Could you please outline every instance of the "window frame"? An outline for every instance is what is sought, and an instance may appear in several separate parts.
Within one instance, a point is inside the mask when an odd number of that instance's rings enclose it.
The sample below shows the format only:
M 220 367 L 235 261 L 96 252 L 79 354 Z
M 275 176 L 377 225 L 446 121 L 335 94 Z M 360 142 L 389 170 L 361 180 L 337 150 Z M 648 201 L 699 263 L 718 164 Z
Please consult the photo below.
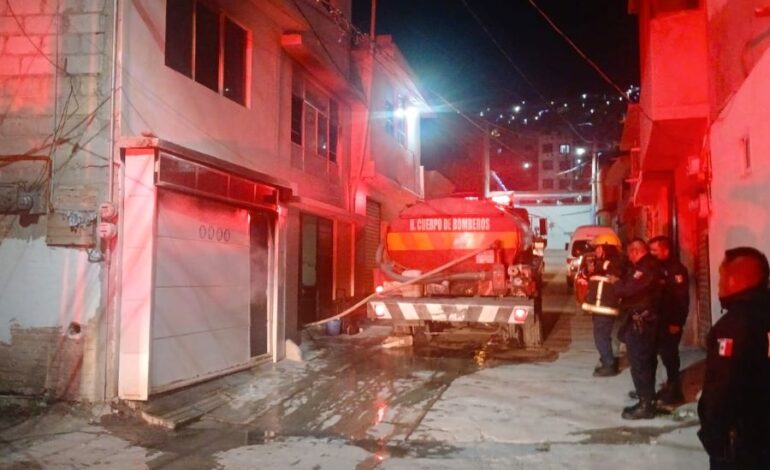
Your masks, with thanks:
M 166 17 L 166 29 L 165 33 L 166 47 L 164 51 L 164 65 L 174 71 L 189 78 L 200 85 L 235 103 L 247 108 L 251 106 L 251 76 L 253 41 L 253 32 L 234 17 L 228 14 L 220 7 L 205 0 L 187 0 L 191 10 L 190 19 L 190 37 L 182 37 L 182 42 L 189 41 L 189 52 L 190 56 L 184 64 L 175 64 L 173 60 L 169 60 L 170 57 L 179 57 L 169 53 L 168 46 L 177 42 L 169 40 L 170 29 L 174 26 L 178 29 L 180 25 L 173 25 L 169 24 L 171 2 L 167 2 L 165 11 Z M 217 80 L 216 89 L 199 80 L 196 68 L 196 59 L 199 51 L 197 25 L 199 7 L 209 10 L 216 17 L 217 31 L 217 43 L 214 48 L 217 52 L 216 60 L 217 64 Z M 226 92 L 225 87 L 227 32 L 228 23 L 242 31 L 243 35 L 242 54 L 242 75 L 241 79 L 243 88 L 242 96 L 232 96 Z
M 304 159 L 308 154 L 308 144 L 313 144 L 312 156 L 323 159 L 329 164 L 337 166 L 340 154 L 339 147 L 341 128 L 339 117 L 339 101 L 313 81 L 308 79 L 304 73 L 295 69 L 292 76 L 291 109 L 291 124 L 290 137 L 292 144 L 302 149 Z M 300 132 L 297 138 L 299 142 L 295 141 L 295 106 L 298 102 L 302 104 L 299 125 Z M 326 149 L 320 149 L 319 131 L 321 127 L 319 124 L 323 119 L 326 124 Z M 312 113 L 316 117 L 313 129 L 313 139 L 308 139 L 307 118 Z M 312 93 L 316 99 L 308 99 L 308 87 L 312 87 Z M 318 101 L 319 97 L 325 102 L 322 107 Z M 331 134 L 336 131 L 336 135 Z

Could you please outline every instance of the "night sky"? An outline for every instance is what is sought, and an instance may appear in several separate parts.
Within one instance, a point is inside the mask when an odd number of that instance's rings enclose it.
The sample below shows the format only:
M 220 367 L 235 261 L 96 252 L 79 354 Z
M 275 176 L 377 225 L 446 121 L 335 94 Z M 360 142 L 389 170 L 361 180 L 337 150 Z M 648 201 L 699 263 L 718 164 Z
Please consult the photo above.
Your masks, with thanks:
M 492 42 L 461 0 L 378 0 L 376 34 L 391 34 L 413 68 L 426 91 L 439 93 L 466 111 L 477 111 L 490 106 L 503 106 L 523 99 L 536 100 L 539 94 L 523 80 Z M 616 93 L 551 28 L 526 0 L 465 0 L 517 65 L 549 100 L 573 99 L 582 93 L 601 94 Z M 627 14 L 625 0 L 537 0 L 536 2 L 569 37 L 574 41 L 623 89 L 639 82 L 638 35 L 635 17 Z M 369 32 L 370 0 L 353 0 L 354 23 L 364 32 Z

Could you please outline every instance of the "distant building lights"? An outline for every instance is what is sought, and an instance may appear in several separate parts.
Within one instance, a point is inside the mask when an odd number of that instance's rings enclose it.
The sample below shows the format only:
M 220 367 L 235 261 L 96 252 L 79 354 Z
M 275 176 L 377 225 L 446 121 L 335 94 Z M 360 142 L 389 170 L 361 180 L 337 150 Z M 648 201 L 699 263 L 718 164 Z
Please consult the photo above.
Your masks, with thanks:
M 530 169 L 531 167 L 532 166 L 530 162 L 524 162 L 523 164 L 523 168 L 526 170 Z
M 584 92 L 581 96 L 581 97 L 583 100 L 587 99 L 587 94 L 585 93 Z
M 484 117 L 484 111 L 481 111 L 479 114 L 480 117 Z
M 514 106 L 513 110 L 515 113 L 519 113 L 521 110 L 521 106 L 519 105 L 515 105 L 517 106 Z
M 585 154 L 586 153 L 586 149 L 582 147 L 576 147 L 575 150 L 575 154 L 579 156 L 581 156 Z

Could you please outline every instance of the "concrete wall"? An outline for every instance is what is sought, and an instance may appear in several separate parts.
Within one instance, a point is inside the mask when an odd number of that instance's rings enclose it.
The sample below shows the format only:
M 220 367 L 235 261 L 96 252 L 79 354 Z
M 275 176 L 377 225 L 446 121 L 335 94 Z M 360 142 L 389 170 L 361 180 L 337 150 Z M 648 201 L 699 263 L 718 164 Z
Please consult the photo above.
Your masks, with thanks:
M 0 7 L 0 101 L 4 113 L 0 121 L 0 183 L 22 183 L 40 190 L 43 208 L 39 216 L 0 214 L 0 393 L 47 394 L 56 397 L 98 398 L 102 391 L 104 344 L 100 342 L 104 325 L 105 271 L 103 263 L 89 262 L 86 247 L 95 243 L 93 224 L 88 223 L 70 230 L 66 217 L 74 210 L 87 217 L 94 215 L 98 203 L 106 198 L 111 71 L 112 3 L 99 0 L 63 0 L 59 2 L 29 0 L 22 2 L 4 2 Z M 36 156 L 50 165 L 52 178 L 48 177 L 48 164 L 38 168 L 22 159 L 10 162 L 2 159 L 19 156 Z
M 766 51 L 713 124 L 710 137 L 710 151 L 712 180 L 711 187 L 710 250 L 712 305 L 712 317 L 716 320 L 721 315 L 717 294 L 718 266 L 723 257 L 725 249 L 743 245 L 753 246 L 770 255 L 770 252 L 770 197 L 770 165 L 766 159 L 770 151 L 770 91 L 767 86 L 767 78 L 770 74 L 770 53 Z
M 549 231 L 547 237 L 548 244 L 547 249 L 564 250 L 565 244 L 569 242 L 571 235 L 578 226 L 592 224 L 590 209 L 590 205 L 584 204 L 578 205 L 523 205 L 532 215 L 548 218 L 549 224 Z
M 251 33 L 249 103 L 244 106 L 224 97 L 165 65 L 165 23 L 166 1 L 137 0 L 124 3 L 124 33 L 122 81 L 122 119 L 121 134 L 128 137 L 149 134 L 216 157 L 297 183 L 299 194 L 340 206 L 345 205 L 345 196 L 339 180 L 291 167 L 290 117 L 291 105 L 292 63 L 281 47 L 282 28 L 250 3 L 234 0 L 223 0 L 217 3 L 227 15 L 235 19 Z M 338 158 L 341 177 L 347 176 L 350 147 L 344 143 L 349 142 L 350 116 L 349 108 L 341 101 L 342 144 Z M 334 60 L 344 69 L 348 66 L 345 53 L 341 50 Z M 308 17 L 315 14 L 319 21 L 325 21 L 314 8 L 305 12 Z M 336 30 L 336 26 L 329 24 L 323 30 Z M 312 80 L 312 74 L 305 75 Z

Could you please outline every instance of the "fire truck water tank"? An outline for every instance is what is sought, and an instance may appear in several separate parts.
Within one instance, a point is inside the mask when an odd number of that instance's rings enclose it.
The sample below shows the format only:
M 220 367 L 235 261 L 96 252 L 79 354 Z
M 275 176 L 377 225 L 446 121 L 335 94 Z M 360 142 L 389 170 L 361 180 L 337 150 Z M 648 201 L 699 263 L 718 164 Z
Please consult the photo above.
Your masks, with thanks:
M 420 202 L 406 208 L 391 222 L 386 238 L 387 255 L 392 261 L 406 268 L 427 272 L 473 251 L 477 251 L 498 241 L 502 247 L 500 261 L 506 265 L 517 262 L 517 257 L 531 246 L 532 236 L 528 218 L 512 209 L 500 206 L 490 200 L 472 198 L 450 197 Z M 489 250 L 451 268 L 448 272 L 463 272 L 489 270 L 495 262 L 494 250 Z

